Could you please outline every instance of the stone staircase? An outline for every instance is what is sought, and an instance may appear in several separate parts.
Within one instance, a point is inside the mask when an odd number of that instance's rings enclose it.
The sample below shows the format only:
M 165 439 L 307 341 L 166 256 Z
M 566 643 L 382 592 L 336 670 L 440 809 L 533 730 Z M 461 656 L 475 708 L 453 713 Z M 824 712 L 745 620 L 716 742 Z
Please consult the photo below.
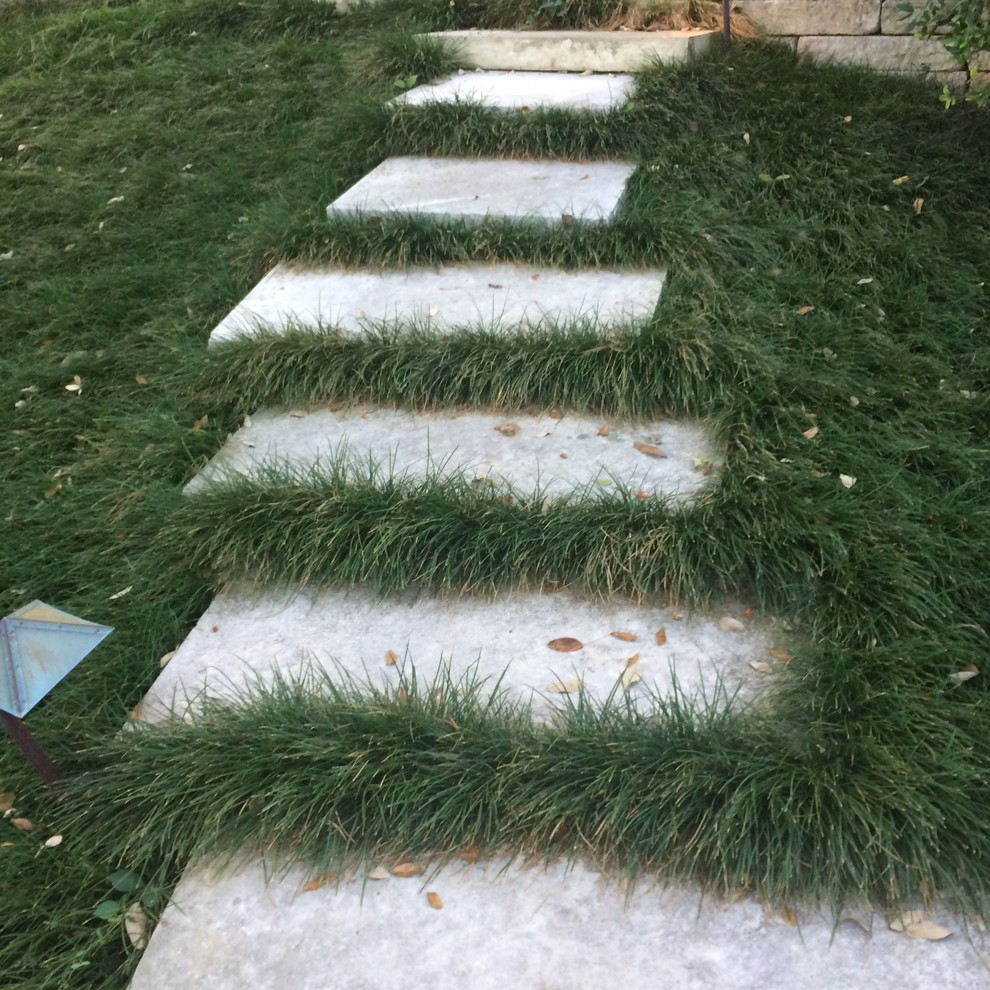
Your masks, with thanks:
M 132 983 L 132 990 L 292 986 L 297 988 L 544 987 L 704 988 L 976 986 L 986 973 L 964 942 L 919 945 L 889 931 L 884 920 L 866 915 L 836 929 L 824 916 L 776 916 L 751 901 L 703 905 L 688 891 L 620 890 L 586 867 L 467 859 L 436 869 L 380 863 L 370 875 L 313 878 L 298 868 L 269 884 L 263 862 L 253 860 L 220 875 L 203 862 L 189 868 L 156 930 Z M 619 689 L 642 711 L 676 684 L 703 705 L 735 693 L 741 704 L 760 698 L 772 685 L 774 625 L 730 601 L 712 615 L 680 613 L 671 603 L 592 602 L 570 591 L 514 591 L 494 599 L 377 595 L 359 590 L 285 588 L 267 593 L 235 586 L 220 593 L 141 704 L 144 719 L 193 718 L 201 691 L 219 698 L 253 683 L 314 670 L 395 690 L 412 668 L 425 684 L 445 672 L 482 678 L 533 704 L 537 718 L 578 690 L 600 700 Z M 421 412 L 366 406 L 343 409 L 258 410 L 190 486 L 190 497 L 227 478 L 278 469 L 302 478 L 321 464 L 373 478 L 454 476 L 497 497 L 592 498 L 611 488 L 683 505 L 717 483 L 722 452 L 701 423 L 620 421 L 559 409 L 536 412 Z M 487 332 L 539 333 L 542 327 L 590 320 L 602 332 L 651 320 L 663 287 L 663 271 L 564 271 L 520 263 L 384 271 L 278 266 L 214 329 L 211 344 L 289 326 L 352 337 L 385 324 L 452 332 L 467 326 Z M 610 222 L 634 163 L 471 161 L 393 158 L 378 167 L 328 207 L 329 216 L 414 214 L 471 221 L 494 215 L 548 225 Z M 398 98 L 412 109 L 430 101 L 473 100 L 504 108 L 566 106 L 577 112 L 620 105 L 635 91 L 632 78 L 607 73 L 634 70 L 658 52 L 630 33 L 614 33 L 610 41 L 561 33 L 455 33 L 469 63 L 489 70 L 427 83 Z M 707 42 L 712 32 L 689 32 L 680 38 L 646 39 L 673 58 L 687 58 Z M 550 645 L 566 636 L 582 648 L 564 653 Z

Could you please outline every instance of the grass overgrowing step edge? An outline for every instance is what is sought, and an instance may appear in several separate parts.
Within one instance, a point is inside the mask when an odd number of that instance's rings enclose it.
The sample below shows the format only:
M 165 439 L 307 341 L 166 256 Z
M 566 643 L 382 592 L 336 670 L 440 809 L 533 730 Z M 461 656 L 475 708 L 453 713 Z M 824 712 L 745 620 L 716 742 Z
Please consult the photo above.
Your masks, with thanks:
M 273 870 L 301 861 L 318 873 L 409 856 L 451 858 L 466 844 L 492 854 L 588 858 L 614 874 L 695 884 L 716 895 L 747 892 L 777 905 L 871 903 L 882 908 L 933 901 L 967 913 L 986 914 L 990 821 L 985 803 L 966 798 L 982 792 L 990 751 L 978 718 L 961 695 L 907 700 L 891 724 L 874 711 L 874 721 L 890 731 L 876 736 L 863 721 L 854 731 L 784 713 L 751 715 L 715 705 L 700 712 L 680 693 L 657 699 L 651 716 L 637 716 L 617 697 L 596 705 L 583 696 L 566 703 L 552 724 L 535 724 L 527 707 L 483 682 L 441 674 L 429 689 L 417 685 L 414 671 L 397 690 L 376 690 L 319 674 L 251 686 L 232 702 L 200 699 L 191 721 L 142 726 L 86 752 L 89 771 L 70 781 L 68 833 L 97 861 L 156 871 L 162 862 L 184 864 L 203 856 L 228 864 L 262 853 Z M 896 681 L 896 656 L 888 655 L 884 664 Z
M 383 594 L 415 586 L 428 591 L 489 594 L 511 587 L 573 586 L 595 596 L 618 596 L 701 605 L 722 594 L 743 594 L 761 609 L 796 622 L 804 635 L 849 647 L 869 647 L 922 630 L 932 632 L 923 654 L 906 660 L 945 675 L 979 659 L 983 644 L 971 637 L 962 653 L 945 633 L 947 626 L 980 624 L 989 578 L 980 576 L 981 540 L 974 545 L 955 506 L 967 497 L 957 491 L 916 504 L 917 492 L 876 506 L 865 525 L 861 502 L 835 480 L 795 476 L 775 458 L 755 460 L 771 477 L 744 472 L 731 456 L 712 484 L 686 507 L 593 486 L 548 504 L 541 496 L 492 490 L 456 476 L 384 477 L 373 465 L 363 468 L 340 456 L 302 471 L 272 463 L 255 476 L 229 477 L 181 500 L 164 525 L 156 544 L 176 566 L 201 568 L 216 586 L 247 579 L 257 584 L 370 585 Z M 957 568 L 968 559 L 971 578 L 962 586 L 955 577 L 932 573 L 933 553 L 950 557 Z

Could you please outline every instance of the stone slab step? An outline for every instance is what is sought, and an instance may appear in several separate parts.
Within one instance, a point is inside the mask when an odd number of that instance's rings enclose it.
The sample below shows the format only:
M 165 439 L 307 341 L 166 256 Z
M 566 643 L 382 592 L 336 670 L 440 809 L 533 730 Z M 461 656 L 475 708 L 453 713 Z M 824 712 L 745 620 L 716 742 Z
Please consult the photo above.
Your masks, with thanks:
M 656 308 L 665 276 L 661 270 L 569 271 L 517 264 L 471 264 L 387 271 L 378 270 L 302 269 L 280 264 L 265 276 L 211 334 L 211 345 L 253 333 L 263 326 L 278 330 L 288 326 L 321 328 L 345 335 L 359 335 L 378 324 L 399 322 L 446 332 L 461 327 L 513 330 L 584 321 L 593 322 L 602 329 L 649 321 Z
M 341 410 L 263 410 L 251 417 L 186 489 L 193 493 L 215 480 L 234 475 L 255 474 L 274 463 L 286 463 L 305 479 L 315 465 L 343 458 L 356 478 L 452 476 L 496 490 L 511 491 L 525 498 L 539 489 L 546 498 L 562 497 L 577 490 L 616 491 L 622 487 L 644 496 L 686 500 L 715 481 L 721 456 L 700 423 L 669 421 L 634 423 L 599 417 L 526 413 L 494 414 L 467 411 L 419 412 L 370 406 Z M 665 457 L 646 453 L 635 444 L 659 446 Z
M 636 166 L 628 163 L 602 162 L 520 161 L 516 160 L 398 157 L 385 160 L 327 207 L 328 216 L 357 214 L 374 215 L 410 213 L 433 217 L 480 219 L 486 216 L 539 220 L 558 223 L 572 220 L 607 221 L 615 214 L 626 183 Z
M 631 656 L 636 655 L 641 681 L 630 685 L 626 696 L 637 710 L 652 712 L 655 697 L 671 695 L 675 681 L 687 696 L 696 696 L 696 705 L 722 704 L 735 693 L 737 704 L 749 703 L 771 689 L 785 666 L 767 652 L 781 632 L 769 618 L 747 621 L 740 603 L 725 603 L 714 613 L 684 613 L 673 608 L 614 599 L 608 602 L 589 600 L 569 591 L 550 593 L 511 591 L 491 600 L 471 596 L 445 597 L 394 595 L 384 600 L 373 591 L 333 589 L 253 592 L 246 588 L 229 588 L 218 595 L 152 686 L 141 705 L 141 719 L 155 723 L 174 715 L 195 716 L 197 697 L 231 698 L 251 684 L 271 682 L 275 671 L 295 680 L 322 669 L 337 683 L 352 677 L 359 684 L 396 690 L 414 670 L 420 688 L 434 684 L 444 664 L 455 681 L 470 674 L 532 705 L 535 717 L 544 719 L 563 699 L 550 685 L 570 688 L 575 698 L 580 686 L 590 698 L 603 702 L 616 687 Z M 563 637 L 575 638 L 583 647 L 571 652 L 559 652 L 546 644 Z M 737 631 L 719 627 L 725 616 L 738 620 Z M 632 633 L 634 640 L 617 639 L 612 632 Z M 387 664 L 388 651 L 394 652 L 397 663 Z M 657 634 L 662 627 L 664 643 L 658 645 Z
M 632 75 L 602 74 L 587 75 L 538 71 L 532 72 L 464 71 L 414 88 L 391 101 L 395 105 L 419 106 L 437 103 L 473 103 L 497 108 L 520 110 L 543 108 L 607 111 L 625 104 L 631 97 L 635 87 L 635 79 Z
M 456 57 L 464 67 L 507 70 L 550 71 L 637 72 L 656 61 L 668 63 L 688 60 L 705 51 L 718 31 L 695 29 L 682 31 L 635 32 L 574 30 L 567 31 L 463 30 L 436 32 L 429 36 L 440 39 L 451 45 Z
M 244 987 L 290 987 L 294 990 L 410 990 L 472 990 L 601 988 L 703 990 L 890 990 L 971 990 L 987 983 L 979 951 L 987 949 L 984 935 L 973 946 L 960 934 L 939 942 L 917 941 L 889 930 L 885 918 L 876 914 L 850 912 L 851 921 L 834 927 L 830 917 L 802 914 L 798 927 L 745 898 L 721 905 L 682 890 L 622 889 L 586 866 L 454 861 L 434 875 L 366 881 L 352 876 L 304 891 L 310 875 L 297 868 L 270 884 L 260 861 L 250 861 L 233 874 L 218 876 L 204 863 L 186 872 L 156 930 L 131 982 L 131 990 L 240 990 Z M 928 916 L 959 932 L 959 921 L 936 913 Z

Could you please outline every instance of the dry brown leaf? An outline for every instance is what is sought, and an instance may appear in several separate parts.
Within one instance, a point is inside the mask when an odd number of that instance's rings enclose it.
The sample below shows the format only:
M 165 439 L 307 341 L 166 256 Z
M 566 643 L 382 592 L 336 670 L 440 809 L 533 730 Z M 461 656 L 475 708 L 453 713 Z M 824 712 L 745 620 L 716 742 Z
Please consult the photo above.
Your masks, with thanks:
M 477 861 L 480 855 L 480 848 L 476 845 L 469 845 L 461 848 L 458 852 L 458 856 L 460 859 L 469 863 L 473 863 Z
M 803 432 L 803 436 L 807 439 L 811 439 L 818 435 L 820 429 L 816 424 Z
M 949 675 L 949 680 L 955 684 L 960 684 L 974 678 L 978 675 L 979 671 L 973 664 L 969 667 Z
M 904 912 L 889 923 L 889 928 L 894 931 L 900 933 L 904 932 L 907 926 L 911 924 L 917 924 L 924 920 L 923 912 L 915 910 L 910 910 Z
M 777 660 L 785 663 L 790 661 L 793 657 L 793 654 L 783 649 L 776 647 L 770 647 L 767 651 L 770 656 Z
M 509 437 L 515 436 L 519 433 L 521 428 L 517 423 L 511 422 L 504 422 L 493 427 L 494 431 L 504 436 Z
M 547 690 L 553 693 L 563 694 L 579 692 L 583 686 L 583 682 L 581 678 L 572 678 L 565 681 L 556 681 L 547 686 Z
M 164 668 L 171 660 L 176 654 L 177 650 L 172 650 L 163 655 L 159 660 L 159 664 L 160 668 Z
M 747 621 L 751 621 L 754 616 L 753 610 L 748 607 L 744 609 L 744 617 Z
M 197 432 L 203 427 L 207 425 L 209 421 L 209 417 L 208 414 L 196 420 L 191 428 L 193 432 Z
M 638 441 L 632 443 L 636 450 L 648 456 L 660 458 L 665 458 L 668 456 L 662 448 L 656 445 Z
M 796 311 L 796 315 L 805 315 L 813 310 L 815 306 L 809 305 L 805 305 L 800 307 Z
M 766 674 L 773 673 L 774 668 L 771 664 L 765 661 L 750 661 L 749 666 L 758 672 Z
M 408 694 L 405 688 L 400 688 L 397 694 L 397 699 L 400 704 L 406 704 L 408 700 Z
M 849 489 L 855 485 L 857 481 L 857 477 L 844 474 L 840 474 L 839 477 L 840 482 L 845 488 Z
M 913 202 L 913 206 L 916 217 L 921 214 L 925 201 L 923 197 L 916 197 Z
M 400 862 L 392 866 L 391 871 L 393 876 L 401 878 L 410 878 L 422 874 L 425 868 L 421 865 L 413 862 Z
M 131 720 L 136 721 L 141 720 L 142 714 L 142 710 L 140 705 L 133 707 L 130 712 L 129 716 Z
M 891 930 L 905 934 L 912 938 L 927 940 L 941 940 L 952 934 L 950 930 L 934 922 L 925 919 L 921 911 L 913 910 L 903 913 L 892 921 L 889 926 Z
M 397 665 L 398 657 L 395 651 L 391 650 L 387 650 L 385 657 L 385 662 L 387 666 Z
M 22 831 L 33 831 L 36 827 L 35 823 L 29 819 L 21 817 L 10 819 L 10 824 L 15 828 Z
M 731 616 L 724 616 L 719 620 L 718 625 L 719 629 L 724 632 L 741 632 L 745 630 L 745 626 L 743 622 Z
M 797 912 L 793 908 L 787 907 L 783 907 L 780 911 L 780 917 L 785 923 L 792 926 L 796 926 L 798 922 Z
M 288 411 L 290 412 L 287 414 L 292 418 L 304 418 L 308 416 L 308 411 L 304 409 L 295 408 Z
M 632 642 L 637 640 L 637 636 L 633 633 L 628 631 L 614 631 L 609 634 L 615 638 L 625 642 Z
M 558 408 L 555 407 L 548 410 L 548 414 L 549 418 L 559 421 L 563 418 L 563 412 Z
M 126 911 L 124 921 L 125 931 L 132 945 L 137 949 L 143 949 L 147 944 L 147 917 L 140 902 L 136 901 L 129 905 Z
M 656 645 L 661 646 L 665 645 L 666 641 L 666 634 L 665 627 L 661 627 L 656 631 L 655 637 Z
M 641 668 L 637 660 L 627 664 L 621 675 L 620 682 L 623 691 L 627 692 L 634 684 L 642 680 Z
M 650 498 L 650 493 L 640 490 L 635 493 L 635 498 L 639 500 L 644 500 Z
M 12 809 L 15 795 L 14 792 L 8 791 L 0 792 L 0 813 L 4 813 Z
M 671 611 L 671 619 L 674 621 L 681 621 L 683 617 L 683 613 L 676 611 Z
M 547 645 L 552 650 L 560 652 L 573 652 L 582 649 L 584 644 L 579 640 L 572 637 L 559 637 L 548 642 Z
M 563 452 L 558 455 L 562 459 L 567 459 L 569 458 L 569 454 Z
M 59 834 L 60 835 L 53 835 L 42 844 L 46 848 L 55 848 L 62 844 L 63 840 L 63 836 Z
M 145 385 L 149 383 L 144 375 L 139 374 L 135 378 L 135 382 L 140 385 Z
M 426 893 L 427 900 L 431 908 L 438 910 L 442 909 L 443 905 L 442 899 L 440 897 L 436 892 L 431 891 Z
M 367 880 L 382 881 L 390 879 L 391 875 L 390 871 L 385 867 L 380 865 L 375 867 L 368 872 L 367 876 Z
M 605 424 L 601 424 L 598 430 L 598 436 L 607 436 L 609 433 L 609 427 Z

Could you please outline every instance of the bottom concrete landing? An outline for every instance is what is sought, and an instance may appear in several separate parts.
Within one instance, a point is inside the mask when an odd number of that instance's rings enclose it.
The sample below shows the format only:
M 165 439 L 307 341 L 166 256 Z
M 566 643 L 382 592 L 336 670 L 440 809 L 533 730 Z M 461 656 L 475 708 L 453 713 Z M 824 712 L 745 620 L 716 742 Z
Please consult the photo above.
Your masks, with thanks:
M 987 973 L 975 948 L 962 938 L 958 920 L 933 916 L 958 934 L 941 942 L 920 942 L 889 930 L 884 917 L 860 912 L 834 930 L 829 918 L 802 915 L 799 928 L 746 899 L 722 905 L 705 902 L 687 891 L 635 890 L 631 897 L 585 866 L 524 867 L 505 862 L 455 862 L 435 874 L 403 879 L 387 874 L 392 863 L 379 864 L 380 881 L 349 878 L 304 891 L 309 876 L 298 869 L 268 886 L 261 863 L 247 863 L 238 874 L 216 878 L 204 864 L 188 872 L 174 893 L 132 981 L 131 990 L 241 990 L 246 987 L 309 990 L 667 990 L 959 990 L 987 986 Z

